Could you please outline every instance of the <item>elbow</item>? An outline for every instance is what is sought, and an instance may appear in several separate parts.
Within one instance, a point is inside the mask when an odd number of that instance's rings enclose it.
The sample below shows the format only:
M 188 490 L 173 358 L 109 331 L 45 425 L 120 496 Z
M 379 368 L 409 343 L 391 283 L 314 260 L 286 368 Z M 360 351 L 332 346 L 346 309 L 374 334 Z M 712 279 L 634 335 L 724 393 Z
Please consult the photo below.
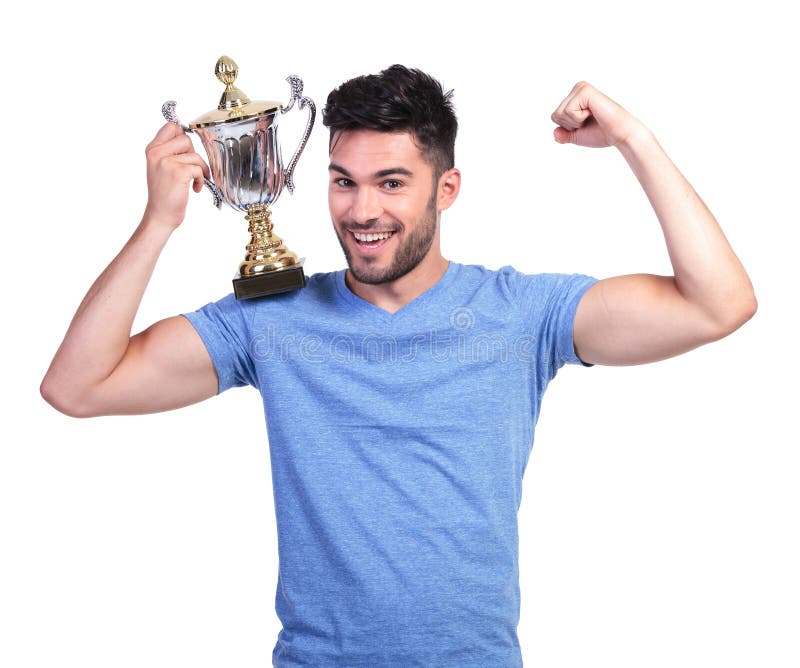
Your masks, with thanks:
M 736 331 L 754 316 L 758 309 L 758 303 L 754 292 L 751 291 L 739 299 L 735 308 L 729 307 L 723 315 L 717 318 L 717 323 L 720 335 L 716 338 L 722 338 Z
M 754 292 L 752 292 L 748 302 L 747 308 L 745 312 L 745 317 L 741 324 L 743 324 L 752 318 L 756 313 L 758 309 L 758 303 Z
M 742 300 L 742 304 L 738 310 L 736 319 L 734 321 L 734 331 L 751 319 L 756 313 L 758 309 L 758 303 L 754 291 L 750 290 Z
M 79 418 L 84 418 L 96 416 L 98 414 L 89 410 L 87 404 L 68 391 L 58 388 L 56 384 L 46 376 L 40 384 L 40 393 L 43 399 L 51 406 L 59 412 L 70 417 Z

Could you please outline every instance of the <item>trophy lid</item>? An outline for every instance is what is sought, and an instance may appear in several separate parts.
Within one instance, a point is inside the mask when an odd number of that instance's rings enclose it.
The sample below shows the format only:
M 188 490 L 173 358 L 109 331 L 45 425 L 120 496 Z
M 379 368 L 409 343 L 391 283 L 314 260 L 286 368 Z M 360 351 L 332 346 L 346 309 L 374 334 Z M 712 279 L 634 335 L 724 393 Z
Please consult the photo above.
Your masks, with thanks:
M 281 102 L 269 101 L 251 101 L 234 83 L 238 74 L 238 67 L 232 59 L 226 56 L 221 56 L 217 62 L 215 68 L 215 73 L 217 77 L 226 87 L 221 97 L 217 109 L 210 111 L 189 124 L 190 129 L 195 129 L 223 123 L 234 122 L 269 114 L 283 108 Z

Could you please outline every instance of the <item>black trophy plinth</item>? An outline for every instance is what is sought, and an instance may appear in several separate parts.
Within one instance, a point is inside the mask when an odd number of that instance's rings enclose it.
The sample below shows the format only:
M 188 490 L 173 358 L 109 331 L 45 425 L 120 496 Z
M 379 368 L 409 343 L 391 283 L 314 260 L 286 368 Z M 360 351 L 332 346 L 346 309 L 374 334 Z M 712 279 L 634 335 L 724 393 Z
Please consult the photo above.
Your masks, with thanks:
M 246 277 L 238 276 L 233 279 L 234 294 L 237 300 L 249 299 L 287 292 L 306 287 L 306 279 L 302 265 L 298 265 L 284 269 Z

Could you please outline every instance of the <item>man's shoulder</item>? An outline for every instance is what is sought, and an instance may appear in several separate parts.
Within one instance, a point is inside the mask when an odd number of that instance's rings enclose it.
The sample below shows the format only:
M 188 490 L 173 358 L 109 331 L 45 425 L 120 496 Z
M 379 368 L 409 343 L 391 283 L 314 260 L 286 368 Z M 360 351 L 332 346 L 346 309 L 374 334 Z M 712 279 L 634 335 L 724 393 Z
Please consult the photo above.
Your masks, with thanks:
M 308 277 L 306 287 L 296 292 L 302 292 L 307 291 L 306 296 L 317 296 L 324 295 L 330 297 L 336 295 L 338 289 L 337 285 L 341 279 L 345 269 L 327 272 L 317 272 Z
M 269 311 L 276 309 L 283 311 L 291 310 L 296 311 L 315 310 L 324 305 L 330 305 L 340 300 L 340 292 L 339 288 L 340 276 L 344 270 L 328 272 L 317 272 L 307 276 L 305 287 L 287 292 L 246 301 L 242 306 L 258 311 Z
M 458 280 L 464 284 L 471 283 L 477 286 L 487 287 L 492 286 L 497 287 L 503 291 L 516 290 L 521 283 L 535 281 L 546 281 L 549 274 L 534 274 L 521 271 L 510 265 L 506 265 L 493 269 L 477 264 L 459 264 Z
M 457 276 L 458 281 L 477 281 L 481 282 L 495 280 L 510 272 L 515 272 L 516 270 L 509 266 L 504 266 L 497 269 L 492 269 L 480 264 L 471 264 L 452 262 L 450 263 L 458 269 Z
M 275 310 L 286 310 L 287 306 L 292 306 L 294 310 L 309 308 L 313 309 L 317 304 L 329 304 L 338 298 L 337 280 L 342 271 L 336 272 L 319 272 L 306 277 L 306 287 L 286 292 L 248 299 L 237 300 L 232 291 L 221 298 L 213 300 L 200 309 L 214 309 L 222 314 L 233 315 L 237 314 L 246 319 L 251 318 L 258 314 Z
M 569 298 L 573 291 L 582 291 L 598 279 L 582 273 L 562 273 L 549 271 L 534 273 L 527 273 L 507 264 L 495 270 L 478 264 L 473 265 L 460 265 L 458 276 L 460 288 L 467 293 L 495 300 L 505 301 L 528 309 L 545 304 L 550 301 L 562 301 Z
M 586 276 L 585 274 L 577 273 L 547 271 L 533 272 L 520 270 L 510 265 L 504 265 L 495 270 L 476 264 L 462 264 L 460 274 L 464 280 L 474 280 L 487 282 L 492 281 L 504 283 L 533 283 L 542 285 L 551 283 L 555 284 L 576 277 Z

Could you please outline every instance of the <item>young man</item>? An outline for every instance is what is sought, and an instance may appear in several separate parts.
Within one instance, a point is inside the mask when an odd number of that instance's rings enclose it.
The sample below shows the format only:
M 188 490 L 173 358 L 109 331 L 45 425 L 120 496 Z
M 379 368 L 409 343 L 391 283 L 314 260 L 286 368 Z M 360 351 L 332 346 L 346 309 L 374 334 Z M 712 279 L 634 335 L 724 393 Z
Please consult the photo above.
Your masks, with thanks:
M 188 405 L 235 386 L 251 384 L 262 392 L 269 435 L 280 559 L 276 609 L 283 625 L 273 656 L 274 666 L 423 666 L 481 668 L 520 666 L 517 518 L 522 482 L 543 392 L 562 364 L 640 364 L 674 356 L 733 332 L 756 312 L 751 281 L 710 213 L 640 121 L 588 84 L 577 84 L 553 115 L 557 142 L 619 149 L 645 189 L 663 228 L 675 276 L 631 275 L 600 280 L 579 274 L 522 274 L 508 267 L 496 272 L 446 261 L 439 248 L 440 215 L 457 197 L 461 179 L 452 157 L 457 125 L 449 98 L 438 82 L 421 72 L 398 67 L 347 82 L 329 95 L 323 122 L 330 128 L 329 204 L 334 228 L 347 258 L 348 270 L 312 276 L 306 289 L 270 298 L 238 302 L 230 296 L 187 315 L 166 319 L 131 338 L 131 323 L 161 248 L 183 219 L 190 183 L 198 190 L 208 169 L 177 125 L 165 125 L 147 149 L 149 199 L 141 225 L 84 299 L 42 384 L 42 395 L 59 410 L 74 416 L 147 413 Z

